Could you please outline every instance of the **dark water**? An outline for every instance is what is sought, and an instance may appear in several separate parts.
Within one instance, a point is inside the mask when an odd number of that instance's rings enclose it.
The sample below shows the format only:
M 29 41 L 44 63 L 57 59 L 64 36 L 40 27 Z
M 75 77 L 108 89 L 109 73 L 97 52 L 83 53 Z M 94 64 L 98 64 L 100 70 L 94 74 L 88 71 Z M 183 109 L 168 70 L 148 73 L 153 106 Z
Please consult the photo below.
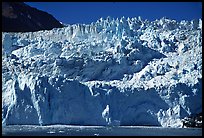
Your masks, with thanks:
M 202 136 L 202 128 L 167 128 L 157 127 L 153 127 L 133 126 L 135 127 L 129 126 L 110 127 L 98 126 L 78 126 L 58 125 L 45 126 L 25 125 L 11 125 L 9 126 L 3 126 L 2 129 L 2 135 L 5 136 Z

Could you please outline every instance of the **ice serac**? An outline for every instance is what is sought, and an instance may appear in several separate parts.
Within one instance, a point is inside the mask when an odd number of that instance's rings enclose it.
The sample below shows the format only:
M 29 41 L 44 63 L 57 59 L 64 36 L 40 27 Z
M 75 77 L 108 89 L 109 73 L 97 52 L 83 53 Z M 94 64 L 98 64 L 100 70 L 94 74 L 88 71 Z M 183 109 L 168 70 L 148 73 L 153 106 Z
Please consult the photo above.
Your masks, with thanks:
M 152 22 L 139 18 L 127 18 L 115 19 L 107 16 L 106 20 L 102 18 L 94 23 L 88 24 L 77 24 L 71 25 L 67 24 L 66 27 L 45 31 L 22 33 L 2 33 L 2 125 L 21 124 L 33 124 L 40 125 L 59 124 L 82 125 L 149 125 L 168 127 L 182 127 L 182 119 L 202 112 L 202 20 L 184 21 L 179 22 L 164 18 Z

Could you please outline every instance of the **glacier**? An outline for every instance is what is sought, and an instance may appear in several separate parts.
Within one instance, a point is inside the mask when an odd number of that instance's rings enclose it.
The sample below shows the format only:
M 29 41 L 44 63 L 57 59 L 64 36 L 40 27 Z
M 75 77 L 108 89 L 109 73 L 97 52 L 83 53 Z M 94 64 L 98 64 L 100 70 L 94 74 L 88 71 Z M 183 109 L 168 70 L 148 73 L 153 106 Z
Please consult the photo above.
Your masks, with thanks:
M 143 126 L 182 127 L 182 119 L 187 116 L 193 115 L 202 112 L 202 19 L 189 21 L 178 21 L 165 18 L 153 21 L 144 20 L 140 17 L 136 18 L 115 18 L 108 17 L 102 18 L 90 24 L 67 24 L 62 28 L 55 28 L 50 30 L 22 33 L 14 33 L 2 32 L 2 125 L 43 125 L 64 124 L 68 125 L 135 126 Z

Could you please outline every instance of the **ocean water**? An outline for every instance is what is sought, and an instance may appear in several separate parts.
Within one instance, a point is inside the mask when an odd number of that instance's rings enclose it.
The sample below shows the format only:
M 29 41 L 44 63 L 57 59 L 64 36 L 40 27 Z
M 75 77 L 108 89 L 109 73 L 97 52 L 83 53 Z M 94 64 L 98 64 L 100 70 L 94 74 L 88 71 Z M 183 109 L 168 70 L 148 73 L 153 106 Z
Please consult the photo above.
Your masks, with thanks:
M 62 125 L 53 125 L 45 126 L 25 125 L 11 125 L 7 126 L 3 126 L 2 129 L 2 135 L 5 136 L 202 136 L 202 128 L 167 128 L 159 127 L 139 126 L 118 126 L 114 127 L 104 126 L 82 126 Z

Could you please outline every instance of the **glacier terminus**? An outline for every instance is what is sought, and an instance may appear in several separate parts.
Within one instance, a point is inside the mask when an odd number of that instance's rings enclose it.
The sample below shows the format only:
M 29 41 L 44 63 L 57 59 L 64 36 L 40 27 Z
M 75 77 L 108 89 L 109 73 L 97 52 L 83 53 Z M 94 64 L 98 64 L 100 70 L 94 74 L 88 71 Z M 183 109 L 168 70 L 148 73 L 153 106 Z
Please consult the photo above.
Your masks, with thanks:
M 2 32 L 2 125 L 45 125 L 64 124 L 69 125 L 122 126 L 151 126 L 174 127 L 183 127 L 182 120 L 183 118 L 202 112 L 202 19 L 189 21 L 179 21 L 163 18 L 153 21 L 144 20 L 141 17 L 129 18 L 124 17 L 115 19 L 110 17 L 102 18 L 90 24 L 67 24 L 62 28 L 33 32 L 15 33 L 9 32 Z

